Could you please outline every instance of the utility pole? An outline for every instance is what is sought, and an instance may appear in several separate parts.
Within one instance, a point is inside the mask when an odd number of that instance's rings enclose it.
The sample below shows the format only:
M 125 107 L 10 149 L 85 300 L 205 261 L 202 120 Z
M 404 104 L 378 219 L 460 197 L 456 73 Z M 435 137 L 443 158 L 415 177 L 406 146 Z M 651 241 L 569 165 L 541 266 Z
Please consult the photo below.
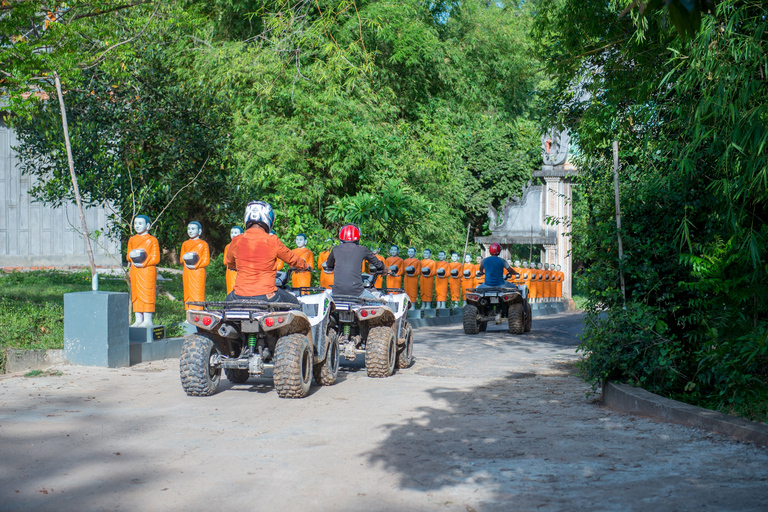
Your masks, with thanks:
M 620 205 L 619 182 L 619 176 L 618 145 L 618 141 L 614 141 L 613 144 L 614 181 L 615 195 L 616 217 L 618 244 L 619 267 L 620 277 L 620 285 L 625 309 L 626 307 L 626 297 L 624 276 L 623 269 L 623 247 L 621 235 L 621 220 Z

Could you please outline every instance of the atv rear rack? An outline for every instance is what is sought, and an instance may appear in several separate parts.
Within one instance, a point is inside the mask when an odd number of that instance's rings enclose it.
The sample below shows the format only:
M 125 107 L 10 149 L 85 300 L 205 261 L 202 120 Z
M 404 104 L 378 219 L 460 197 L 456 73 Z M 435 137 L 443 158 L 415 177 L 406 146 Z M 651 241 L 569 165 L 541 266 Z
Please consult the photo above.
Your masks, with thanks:
M 351 304 L 358 304 L 363 305 L 373 303 L 378 303 L 384 305 L 388 304 L 389 301 L 385 299 L 373 298 L 365 298 L 356 296 L 334 295 L 333 298 L 336 304 L 342 303 Z
M 246 309 L 263 311 L 268 312 L 275 312 L 295 310 L 302 310 L 301 305 L 297 304 L 281 302 L 272 302 L 257 300 L 235 300 L 233 301 L 194 302 L 187 302 L 188 305 L 203 307 L 205 311 L 218 310 L 241 310 Z

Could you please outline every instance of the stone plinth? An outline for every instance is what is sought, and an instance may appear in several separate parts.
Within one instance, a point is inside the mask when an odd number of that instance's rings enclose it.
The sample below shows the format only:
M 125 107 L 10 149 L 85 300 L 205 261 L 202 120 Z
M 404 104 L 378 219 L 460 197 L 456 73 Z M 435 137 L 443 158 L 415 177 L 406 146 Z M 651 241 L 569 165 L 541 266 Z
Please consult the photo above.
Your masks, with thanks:
M 129 335 L 129 293 L 89 291 L 64 294 L 64 358 L 71 363 L 80 365 L 110 367 L 111 368 L 129 366 L 130 360 Z

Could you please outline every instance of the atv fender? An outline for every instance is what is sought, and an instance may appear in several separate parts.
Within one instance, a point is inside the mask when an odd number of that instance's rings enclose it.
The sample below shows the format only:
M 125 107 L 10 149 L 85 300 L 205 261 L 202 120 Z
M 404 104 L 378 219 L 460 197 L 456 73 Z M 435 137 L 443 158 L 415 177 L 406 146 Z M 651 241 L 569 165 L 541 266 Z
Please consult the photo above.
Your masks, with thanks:
M 294 317 L 290 324 L 270 332 L 270 334 L 274 333 L 279 338 L 292 334 L 297 333 L 306 335 L 310 342 L 310 344 L 314 344 L 313 340 L 314 338 L 310 322 L 307 316 L 298 311 L 292 311 Z
M 318 363 L 325 360 L 327 350 L 328 350 L 329 341 L 326 335 L 331 317 L 335 310 L 335 308 L 332 303 L 326 313 L 326 317 L 324 321 L 312 327 L 312 336 L 310 340 L 312 344 L 315 357 L 315 362 Z

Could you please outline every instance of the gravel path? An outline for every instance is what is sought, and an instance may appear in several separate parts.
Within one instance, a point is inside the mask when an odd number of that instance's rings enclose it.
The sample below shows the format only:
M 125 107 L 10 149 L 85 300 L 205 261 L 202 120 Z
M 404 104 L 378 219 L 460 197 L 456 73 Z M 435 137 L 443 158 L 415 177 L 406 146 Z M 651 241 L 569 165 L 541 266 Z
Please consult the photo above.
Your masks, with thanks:
M 301 400 L 279 400 L 269 379 L 252 379 L 245 385 L 231 385 L 224 379 L 218 394 L 205 398 L 187 397 L 180 388 L 177 359 L 118 369 L 59 366 L 64 375 L 37 378 L 7 377 L 0 379 L 0 510 L 69 510 L 168 511 L 234 508 L 241 510 L 377 511 L 642 510 L 768 510 L 768 450 L 726 440 L 703 432 L 614 413 L 599 406 L 587 385 L 573 375 L 581 316 L 574 313 L 535 319 L 531 334 L 511 336 L 503 324 L 477 336 L 464 336 L 459 325 L 416 330 L 415 366 L 387 379 L 368 379 L 360 361 L 344 367 L 339 383 L 329 388 L 313 387 L 311 396 Z

